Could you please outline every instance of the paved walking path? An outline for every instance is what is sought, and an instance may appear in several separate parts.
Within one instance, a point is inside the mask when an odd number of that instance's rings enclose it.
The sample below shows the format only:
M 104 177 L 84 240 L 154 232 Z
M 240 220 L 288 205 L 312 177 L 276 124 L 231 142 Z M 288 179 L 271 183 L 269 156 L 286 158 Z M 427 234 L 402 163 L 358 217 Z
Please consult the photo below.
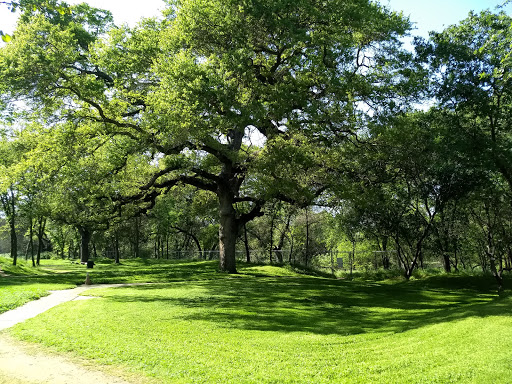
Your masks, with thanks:
M 24 347 L 17 342 L 4 335 L 0 339 L 0 384 L 94 384 L 131 384 L 118 377 L 112 376 L 80 366 L 61 356 L 49 356 L 35 350 L 36 346 L 30 347 Z M 125 286 L 141 284 L 103 284 L 99 285 L 85 285 L 72 289 L 57 291 L 51 291 L 50 295 L 28 303 L 16 309 L 0 314 L 0 330 L 6 329 L 26 320 L 36 316 L 64 302 L 82 299 L 81 293 L 93 288 L 104 288 Z
M 89 289 L 99 287 L 91 285 L 87 286 L 83 285 L 73 289 L 62 290 L 58 291 L 51 291 L 50 295 L 27 303 L 24 305 L 13 310 L 0 314 L 0 331 L 11 327 L 18 323 L 19 323 L 36 316 L 62 303 L 76 299 L 81 293 Z

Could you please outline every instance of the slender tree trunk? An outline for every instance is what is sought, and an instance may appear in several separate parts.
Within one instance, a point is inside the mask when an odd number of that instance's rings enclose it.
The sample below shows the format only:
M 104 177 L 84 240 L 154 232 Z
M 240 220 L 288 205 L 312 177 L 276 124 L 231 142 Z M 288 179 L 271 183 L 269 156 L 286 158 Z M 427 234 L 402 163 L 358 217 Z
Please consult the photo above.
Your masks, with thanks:
M 273 239 L 275 220 L 275 210 L 274 212 L 275 206 L 273 205 L 271 213 L 270 232 L 269 252 L 269 263 L 272 264 L 273 262 L 273 252 L 274 248 L 273 243 L 274 239 Z
M 16 223 L 16 197 L 13 190 L 9 189 L 6 193 L 2 193 L 0 196 L 0 200 L 9 225 L 10 239 L 10 253 L 12 260 L 12 264 L 15 266 L 17 263 L 17 255 L 18 257 L 17 248 Z
M 197 248 L 199 253 L 199 258 L 201 258 L 202 252 L 202 248 L 199 239 L 193 233 L 189 233 L 189 235 L 192 239 L 196 245 Z
M 220 219 L 219 224 L 219 263 L 220 271 L 230 273 L 237 273 L 236 268 L 236 242 L 238 231 L 238 225 L 236 217 L 236 213 L 233 207 L 233 197 L 229 190 L 224 191 L 219 190 L 218 194 Z
M 89 228 L 83 227 L 78 227 L 78 230 L 81 238 L 80 243 L 80 259 L 82 263 L 87 263 L 89 260 L 90 253 L 89 249 L 89 245 L 92 234 L 92 233 Z
M 289 259 L 289 263 L 291 266 L 293 262 L 294 265 L 295 260 L 293 252 L 294 250 L 294 241 L 293 232 L 290 237 L 290 248 Z
M 37 235 L 38 239 L 38 243 L 37 256 L 36 263 L 39 267 L 40 264 L 40 260 L 43 247 L 43 237 L 45 229 L 46 222 L 46 218 L 40 217 L 38 221 L 38 231 Z
M 167 231 L 166 236 L 166 259 L 169 259 L 169 234 Z
M 119 242 L 119 236 L 117 230 L 115 233 L 115 264 L 120 264 L 120 259 Z
M 134 254 L 135 258 L 139 258 L 140 256 L 139 241 L 140 221 L 140 217 L 138 216 L 136 217 L 135 218 L 135 225 L 134 244 Z
M 489 245 L 486 252 L 489 259 L 489 260 L 491 271 L 497 283 L 498 287 L 498 293 L 500 296 L 503 292 L 503 285 L 502 270 L 498 271 L 496 265 L 496 261 L 494 251 Z
M 17 257 L 18 255 L 17 250 L 17 246 L 16 221 L 16 207 L 15 196 L 13 191 L 11 188 L 10 195 L 10 206 L 11 214 L 9 218 L 10 229 L 11 251 L 11 256 L 13 260 L 13 265 L 17 265 Z
M 251 262 L 250 251 L 249 245 L 248 241 L 247 230 L 246 224 L 244 224 L 244 240 L 246 256 L 246 262 L 249 263 Z
M 383 267 L 385 270 L 389 270 L 390 268 L 390 261 L 389 256 L 387 253 L 387 248 L 388 238 L 389 237 L 385 236 L 382 241 L 382 248 L 383 254 L 382 259 L 383 263 Z
M 308 210 L 306 207 L 305 217 L 306 215 L 306 235 L 305 254 L 305 265 L 307 268 L 309 261 L 309 241 L 310 243 L 309 234 L 309 225 L 310 227 L 309 220 Z
M 15 219 L 14 214 L 10 219 L 9 217 L 10 232 L 11 258 L 12 258 L 14 267 L 17 263 L 17 237 L 15 223 Z
M 278 244 L 275 250 L 276 256 L 278 263 L 282 264 L 283 262 L 283 251 L 282 251 L 284 244 L 284 243 L 287 231 L 288 232 L 291 220 L 291 215 L 292 214 L 288 215 L 286 224 L 284 230 L 281 232 Z
M 356 242 L 354 240 L 352 243 L 352 251 L 349 256 L 350 262 L 350 279 L 352 279 L 353 271 L 354 268 L 353 268 L 355 257 L 356 246 Z
M 449 253 L 445 251 L 444 253 L 443 251 L 443 264 L 445 272 L 450 273 L 451 273 L 451 268 L 450 257 Z
M 36 266 L 36 262 L 34 259 L 34 220 L 31 216 L 30 219 L 30 225 L 29 232 L 30 240 L 29 238 L 30 254 L 30 258 L 32 261 L 32 267 L 34 267 Z

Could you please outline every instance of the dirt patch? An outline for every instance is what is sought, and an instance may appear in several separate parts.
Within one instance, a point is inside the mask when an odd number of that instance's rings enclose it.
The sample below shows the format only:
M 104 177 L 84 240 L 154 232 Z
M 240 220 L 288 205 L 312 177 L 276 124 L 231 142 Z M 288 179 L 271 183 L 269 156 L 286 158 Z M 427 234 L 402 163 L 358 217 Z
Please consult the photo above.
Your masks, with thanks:
M 140 383 L 140 381 L 127 381 L 119 377 L 81 366 L 65 357 L 45 353 L 35 347 L 15 341 L 7 336 L 2 336 L 0 339 L 0 383 L 46 384 L 129 384 Z

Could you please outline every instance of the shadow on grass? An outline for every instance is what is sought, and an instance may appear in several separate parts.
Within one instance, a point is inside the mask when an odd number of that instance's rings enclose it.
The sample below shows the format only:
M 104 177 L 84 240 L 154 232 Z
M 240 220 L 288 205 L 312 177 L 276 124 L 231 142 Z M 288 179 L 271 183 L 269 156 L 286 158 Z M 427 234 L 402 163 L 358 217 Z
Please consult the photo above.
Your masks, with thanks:
M 391 332 L 398 333 L 432 324 L 455 321 L 475 316 L 509 316 L 512 305 L 511 299 L 498 300 L 494 294 L 492 282 L 477 277 L 461 278 L 436 278 L 413 282 L 378 283 L 372 282 L 354 282 L 316 278 L 289 278 L 245 277 L 241 278 L 226 278 L 175 285 L 175 289 L 198 288 L 207 293 L 188 297 L 170 297 L 165 295 L 165 291 L 157 292 L 163 286 L 141 286 L 129 288 L 137 290 L 137 295 L 125 296 L 122 291 L 107 296 L 111 300 L 122 302 L 158 302 L 163 304 L 183 307 L 181 319 L 213 322 L 222 327 L 248 330 L 286 332 L 307 332 L 317 334 L 329 334 L 352 335 L 367 333 Z M 173 289 L 171 284 L 165 289 Z
M 163 282 L 181 280 L 199 280 L 207 278 L 213 278 L 217 275 L 216 270 L 217 262 L 193 261 L 132 259 L 124 260 L 122 264 L 116 264 L 109 260 L 97 260 L 94 269 L 87 269 L 85 265 L 75 262 L 67 262 L 61 261 L 57 264 L 46 263 L 36 268 L 20 268 L 9 276 L 0 278 L 0 286 L 34 284 L 57 284 L 62 283 L 79 285 L 84 283 L 86 274 L 89 273 L 94 284 L 111 283 L 156 282 Z M 27 271 L 32 272 L 30 275 Z
M 493 280 L 487 276 L 437 276 L 422 280 L 385 282 L 349 281 L 320 278 L 287 276 L 276 277 L 260 275 L 256 272 L 232 276 L 216 273 L 217 261 L 187 261 L 124 260 L 120 266 L 103 261 L 90 271 L 93 283 L 176 282 L 165 286 L 163 290 L 161 285 L 138 286 L 128 288 L 137 291 L 137 295 L 124 295 L 122 288 L 107 295 L 108 299 L 120 302 L 152 302 L 184 308 L 180 318 L 210 322 L 225 328 L 282 332 L 307 332 L 319 334 L 331 334 L 352 335 L 370 332 L 401 332 L 431 324 L 454 321 L 474 316 L 509 316 L 512 305 L 511 299 L 497 300 Z M 42 275 L 0 278 L 0 287 L 30 284 L 82 284 L 85 278 L 86 266 L 62 264 Z M 185 290 L 199 288 L 201 294 L 179 295 L 172 297 L 166 293 L 166 289 Z

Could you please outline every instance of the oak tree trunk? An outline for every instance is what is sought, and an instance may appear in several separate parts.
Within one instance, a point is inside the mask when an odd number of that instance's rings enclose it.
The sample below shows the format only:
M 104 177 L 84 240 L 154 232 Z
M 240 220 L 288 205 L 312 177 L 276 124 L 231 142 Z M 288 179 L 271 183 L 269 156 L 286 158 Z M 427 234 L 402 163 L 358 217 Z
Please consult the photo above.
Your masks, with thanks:
M 219 265 L 220 271 L 230 273 L 237 273 L 236 268 L 236 242 L 238 231 L 238 225 L 236 216 L 236 212 L 233 206 L 233 195 L 228 191 L 219 191 L 218 195 L 219 201 L 219 211 L 220 215 L 219 230 Z
M 89 259 L 89 245 L 92 234 L 92 233 L 89 228 L 82 227 L 78 227 L 78 230 L 81 238 L 80 241 L 80 258 L 82 263 L 86 263 Z

